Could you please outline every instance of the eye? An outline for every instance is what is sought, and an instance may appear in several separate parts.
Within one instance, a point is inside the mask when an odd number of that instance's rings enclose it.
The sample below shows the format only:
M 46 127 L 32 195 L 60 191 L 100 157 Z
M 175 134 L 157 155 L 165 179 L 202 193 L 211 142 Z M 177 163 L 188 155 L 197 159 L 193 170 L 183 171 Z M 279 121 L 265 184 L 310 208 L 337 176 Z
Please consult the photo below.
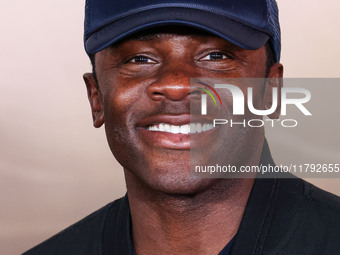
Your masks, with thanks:
M 157 62 L 145 56 L 136 56 L 132 58 L 127 62 L 133 63 L 144 64 L 153 64 Z
M 222 52 L 212 52 L 208 54 L 199 60 L 203 61 L 214 61 L 226 59 L 228 58 L 228 56 Z

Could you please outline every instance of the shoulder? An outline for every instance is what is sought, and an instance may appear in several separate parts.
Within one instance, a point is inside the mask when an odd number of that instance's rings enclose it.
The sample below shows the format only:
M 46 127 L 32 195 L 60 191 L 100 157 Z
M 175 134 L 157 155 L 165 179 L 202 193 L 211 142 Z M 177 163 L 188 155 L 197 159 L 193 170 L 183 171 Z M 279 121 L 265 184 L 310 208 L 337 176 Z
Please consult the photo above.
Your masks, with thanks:
M 277 225 L 287 229 L 286 235 L 281 239 L 283 246 L 279 250 L 278 254 L 339 254 L 340 250 L 340 243 L 338 242 L 340 233 L 340 198 L 315 186 L 308 182 L 298 178 L 293 178 L 289 179 L 280 179 L 278 182 L 279 186 L 278 193 L 278 197 L 276 205 L 276 217 L 274 216 L 273 220 Z M 273 227 L 277 231 L 272 231 L 272 235 L 277 234 L 280 229 Z
M 24 255 L 34 255 L 47 254 L 52 255 L 83 254 L 101 254 L 102 244 L 102 240 L 105 222 L 108 214 L 112 215 L 117 214 L 120 207 L 123 202 L 124 198 L 122 198 L 110 203 L 81 220 L 36 246 L 23 254 Z
M 297 178 L 291 178 L 287 179 L 279 179 L 279 191 L 282 195 L 278 197 L 284 199 L 294 199 L 297 203 L 296 208 L 304 209 L 305 213 L 317 214 L 319 216 L 323 215 L 338 214 L 340 213 L 340 197 L 333 194 L 325 191 L 304 180 Z
M 320 239 L 324 238 L 329 241 L 335 237 L 340 235 L 340 198 L 335 195 L 325 191 L 315 186 L 308 182 L 302 180 L 298 180 L 303 184 L 303 192 L 299 200 L 298 210 L 301 217 L 301 221 L 306 225 L 310 224 L 310 228 L 306 226 L 306 229 L 312 229 L 315 235 L 314 239 Z M 338 246 L 340 249 L 340 242 Z
M 311 203 L 316 204 L 323 208 L 328 212 L 329 211 L 340 213 L 340 197 L 337 196 L 331 193 L 325 191 L 305 181 L 302 181 L 304 186 L 304 198 L 307 199 Z

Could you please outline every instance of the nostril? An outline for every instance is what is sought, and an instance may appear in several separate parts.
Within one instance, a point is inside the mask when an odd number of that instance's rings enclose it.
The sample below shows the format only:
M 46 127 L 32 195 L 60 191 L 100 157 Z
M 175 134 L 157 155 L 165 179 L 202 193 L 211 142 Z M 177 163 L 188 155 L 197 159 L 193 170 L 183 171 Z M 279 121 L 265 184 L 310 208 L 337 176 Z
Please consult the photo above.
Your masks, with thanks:
M 190 94 L 190 88 L 189 84 L 187 85 L 183 84 L 177 85 L 179 84 L 167 84 L 163 83 L 156 83 L 149 86 L 148 90 L 148 94 L 151 99 L 156 100 L 161 100 L 165 99 L 175 101 L 179 101 L 189 96 Z
M 150 98 L 153 100 L 158 101 L 163 99 L 164 98 L 164 94 L 160 91 L 156 90 L 152 91 L 148 91 L 150 92 L 148 93 Z
M 194 90 L 196 91 L 191 91 L 190 94 L 193 95 L 200 95 L 201 93 L 201 91 L 200 91 Z

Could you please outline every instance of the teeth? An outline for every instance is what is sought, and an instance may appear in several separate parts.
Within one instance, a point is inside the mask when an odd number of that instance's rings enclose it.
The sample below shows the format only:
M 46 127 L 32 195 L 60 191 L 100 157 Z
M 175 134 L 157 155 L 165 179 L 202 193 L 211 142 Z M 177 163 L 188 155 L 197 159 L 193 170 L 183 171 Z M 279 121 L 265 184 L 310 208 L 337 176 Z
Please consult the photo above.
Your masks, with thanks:
M 152 131 L 166 132 L 176 134 L 191 134 L 204 132 L 213 129 L 213 125 L 212 124 L 192 123 L 184 125 L 179 126 L 162 123 L 161 123 L 157 125 L 152 125 L 147 127 L 147 130 Z
M 171 125 L 171 131 L 169 132 L 176 134 L 178 134 L 180 130 L 180 127 L 179 126 Z
M 191 135 L 192 133 L 196 133 L 196 124 L 195 123 L 191 123 L 190 126 L 190 131 Z
M 171 125 L 168 124 L 164 124 L 164 131 L 167 132 L 171 132 Z
M 180 128 L 180 133 L 183 134 L 189 134 L 190 132 L 190 126 L 188 125 L 182 125 Z
M 159 124 L 159 131 L 164 132 L 165 130 L 164 124 Z
M 150 126 L 149 129 L 151 131 L 159 131 L 159 128 L 156 126 Z
M 197 123 L 196 126 L 196 132 L 198 133 L 202 132 L 202 124 L 201 123 Z

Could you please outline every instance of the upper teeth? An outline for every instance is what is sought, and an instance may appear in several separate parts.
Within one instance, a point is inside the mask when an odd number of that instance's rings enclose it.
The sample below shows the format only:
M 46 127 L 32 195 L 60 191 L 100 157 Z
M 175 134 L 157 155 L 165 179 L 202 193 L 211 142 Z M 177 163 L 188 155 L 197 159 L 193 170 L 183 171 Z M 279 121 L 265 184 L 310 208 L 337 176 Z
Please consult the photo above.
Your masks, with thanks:
M 175 134 L 187 134 L 192 133 L 190 134 L 204 132 L 212 129 L 214 125 L 210 124 L 194 123 L 182 125 L 180 126 L 173 125 L 162 123 L 160 123 L 160 124 L 148 126 L 146 130 L 152 131 L 167 132 Z

